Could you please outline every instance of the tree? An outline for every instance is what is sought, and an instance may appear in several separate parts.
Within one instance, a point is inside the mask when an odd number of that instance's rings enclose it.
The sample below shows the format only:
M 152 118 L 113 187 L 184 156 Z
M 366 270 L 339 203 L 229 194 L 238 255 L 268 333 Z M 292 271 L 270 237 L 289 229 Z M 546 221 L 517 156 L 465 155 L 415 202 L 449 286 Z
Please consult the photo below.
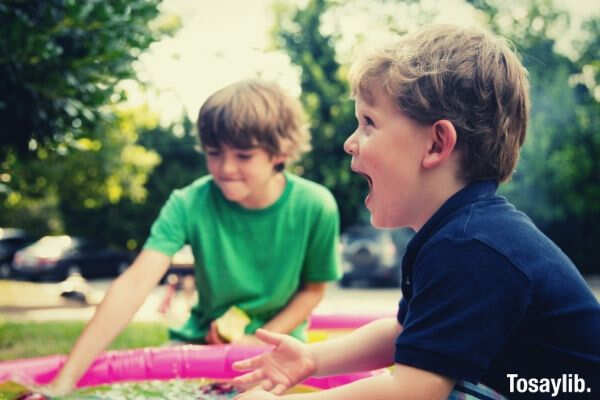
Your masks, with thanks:
M 93 129 L 105 116 L 104 106 L 117 102 L 124 97 L 124 93 L 116 89 L 118 81 L 136 77 L 132 64 L 139 54 L 162 35 L 177 28 L 177 20 L 169 19 L 157 22 L 159 0 L 78 1 L 72 0 L 37 0 L 29 1 L 7 0 L 0 3 L 0 101 L 0 121 L 3 127 L 0 139 L 0 161 L 11 151 L 20 157 L 39 147 L 46 147 L 48 151 L 54 151 L 56 145 L 69 138 L 76 139 Z
M 173 33 L 179 26 L 178 18 L 159 14 L 159 0 L 110 1 L 38 0 L 29 1 L 7 0 L 0 3 L 0 120 L 3 128 L 0 138 L 0 224 L 23 227 L 37 234 L 55 233 L 88 234 L 102 237 L 113 243 L 124 244 L 127 234 L 120 235 L 108 221 L 117 221 L 115 211 L 118 204 L 142 204 L 146 195 L 145 184 L 149 173 L 159 161 L 158 153 L 148 150 L 136 143 L 139 131 L 154 129 L 158 120 L 145 109 L 117 111 L 116 105 L 126 97 L 118 85 L 123 79 L 136 79 L 133 63 L 144 50 L 164 35 Z M 121 222 L 123 227 L 130 221 Z
M 135 228 L 129 237 L 134 239 L 137 244 L 142 244 L 149 232 L 150 224 L 156 219 L 161 208 L 165 203 L 173 190 L 187 186 L 196 179 L 208 173 L 203 155 L 198 150 L 198 143 L 193 124 L 186 116 L 180 122 L 176 122 L 167 127 L 157 126 L 141 133 L 138 143 L 146 148 L 156 152 L 160 157 L 161 161 L 151 173 L 145 186 L 147 194 L 143 204 L 133 204 L 127 202 L 131 207 L 124 206 L 119 213 L 131 221 L 135 221 Z
M 515 10 L 493 1 L 478 0 L 470 2 L 485 12 L 491 29 L 512 40 L 517 48 L 530 75 L 532 107 L 527 139 L 521 153 L 521 159 L 512 181 L 501 190 L 533 219 L 574 261 L 583 273 L 600 273 L 600 265 L 595 254 L 595 245 L 600 235 L 600 141 L 598 130 L 600 104 L 596 95 L 600 74 L 600 18 L 590 18 L 583 26 L 588 35 L 573 45 L 575 52 L 569 57 L 556 51 L 556 41 L 569 27 L 568 13 L 558 10 L 549 0 L 531 0 L 521 5 L 524 11 L 516 15 Z
M 33 156 L 23 161 L 10 153 L 1 166 L 10 172 L 11 188 L 0 195 L 4 211 L 0 214 L 0 224 L 27 228 L 38 234 L 66 232 L 74 234 L 90 233 L 94 236 L 100 236 L 108 225 L 106 216 L 101 217 L 97 227 L 90 216 L 101 209 L 106 209 L 126 199 L 138 204 L 143 202 L 147 193 L 145 187 L 148 174 L 161 161 L 157 153 L 147 149 L 137 143 L 139 133 L 157 126 L 158 118 L 143 107 L 124 111 L 115 111 L 111 120 L 105 120 L 91 135 L 59 144 L 56 151 L 51 152 L 42 147 L 37 149 Z M 106 236 L 113 243 L 113 238 Z
M 93 199 L 95 204 L 85 207 L 86 201 L 82 199 L 61 202 L 60 213 L 67 232 L 88 237 L 97 237 L 108 243 L 132 249 L 139 249 L 147 237 L 152 223 L 173 190 L 187 185 L 207 172 L 203 157 L 196 149 L 197 142 L 191 121 L 185 117 L 181 121 L 165 126 L 159 125 L 155 116 L 143 108 L 121 113 L 119 131 L 127 130 L 136 134 L 129 137 L 127 145 L 133 148 L 123 148 L 119 154 L 126 157 L 120 161 L 125 168 L 110 181 L 116 186 L 112 188 L 113 194 L 120 193 L 119 197 L 113 197 L 111 201 L 97 201 L 108 197 L 100 192 L 87 200 Z M 126 195 L 132 188 L 137 195 Z M 136 159 L 138 164 L 131 164 Z
M 350 171 L 350 158 L 343 150 L 343 143 L 356 127 L 353 103 L 350 98 L 346 72 L 336 60 L 335 38 L 321 33 L 320 26 L 321 15 L 330 7 L 326 0 L 311 0 L 304 8 L 296 11 L 290 21 L 286 21 L 286 11 L 283 7 L 279 9 L 279 21 L 275 31 L 276 44 L 287 52 L 293 63 L 301 67 L 301 100 L 310 118 L 313 150 L 302 159 L 297 171 L 309 179 L 322 183 L 331 190 L 339 205 L 342 229 L 357 221 L 359 214 L 358 210 L 364 209 L 362 195 L 366 194 L 367 186 L 364 179 Z

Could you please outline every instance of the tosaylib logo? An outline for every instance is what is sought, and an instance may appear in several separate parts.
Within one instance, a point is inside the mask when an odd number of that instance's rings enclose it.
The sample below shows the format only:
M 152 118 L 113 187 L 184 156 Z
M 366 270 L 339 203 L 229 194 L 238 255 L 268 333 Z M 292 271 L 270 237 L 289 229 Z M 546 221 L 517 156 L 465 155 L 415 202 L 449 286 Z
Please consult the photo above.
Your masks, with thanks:
M 591 393 L 591 388 L 587 386 L 585 380 L 577 374 L 563 374 L 558 378 L 523 378 L 516 374 L 506 374 L 509 381 L 509 389 L 511 393 L 549 393 L 553 397 L 566 393 Z

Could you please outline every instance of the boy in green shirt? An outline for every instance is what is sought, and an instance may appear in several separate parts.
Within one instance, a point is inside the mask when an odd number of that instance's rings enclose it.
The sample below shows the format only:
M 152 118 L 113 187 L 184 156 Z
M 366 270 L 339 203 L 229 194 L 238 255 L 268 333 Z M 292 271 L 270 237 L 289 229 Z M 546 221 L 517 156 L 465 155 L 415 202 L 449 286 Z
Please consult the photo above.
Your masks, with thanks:
M 324 296 L 326 282 L 340 278 L 337 251 L 339 224 L 337 205 L 331 193 L 322 186 L 284 171 L 285 164 L 296 159 L 309 148 L 309 135 L 300 104 L 273 84 L 254 80 L 235 83 L 218 91 L 208 98 L 201 108 L 198 119 L 198 129 L 210 176 L 200 178 L 185 188 L 174 191 L 155 221 L 143 250 L 131 266 L 113 283 L 92 319 L 76 343 L 59 375 L 44 392 L 60 395 L 71 390 L 93 360 L 125 326 L 169 268 L 171 256 L 185 244 L 190 244 L 196 261 L 195 274 L 199 300 L 184 327 L 170 332 L 172 339 L 196 343 L 219 344 L 224 342 L 217 329 L 215 320 L 235 305 L 251 317 L 245 333 L 233 342 L 241 344 L 258 344 L 252 333 L 260 327 L 274 332 L 290 334 L 301 339 L 305 338 L 306 319 Z

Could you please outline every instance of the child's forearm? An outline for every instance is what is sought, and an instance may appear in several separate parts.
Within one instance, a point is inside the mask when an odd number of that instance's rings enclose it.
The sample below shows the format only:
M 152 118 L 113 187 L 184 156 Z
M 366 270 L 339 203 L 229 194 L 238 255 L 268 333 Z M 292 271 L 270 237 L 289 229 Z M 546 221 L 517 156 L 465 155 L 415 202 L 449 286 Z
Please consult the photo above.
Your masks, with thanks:
M 385 376 L 378 376 L 358 381 L 351 384 L 340 386 L 333 389 L 325 390 L 318 392 L 282 396 L 281 398 L 287 400 L 350 400 L 355 399 L 359 400 L 370 399 L 384 400 L 386 399 L 395 400 L 399 398 L 397 390 L 397 386 L 390 375 Z
M 389 366 L 394 363 L 395 345 L 395 340 L 402 330 L 401 326 L 394 318 L 387 318 L 377 320 L 356 330 L 349 334 L 335 339 L 313 344 L 308 347 L 316 360 L 317 370 L 316 374 L 321 376 L 370 370 Z
M 438 375 L 406 366 L 398 365 L 393 374 L 386 373 L 327 390 L 312 393 L 288 395 L 280 398 L 288 400 L 350 400 L 354 399 L 387 400 L 405 399 L 420 400 L 439 400 L 446 399 L 454 386 L 454 381 Z
M 124 327 L 144 301 L 147 295 L 156 285 L 169 264 L 169 258 L 163 255 L 148 254 L 150 252 L 143 252 L 132 266 L 117 279 L 109 289 L 105 297 L 81 335 L 76 342 L 64 366 L 53 384 L 59 386 L 72 388 L 94 359 L 114 338 Z
M 298 291 L 289 303 L 276 316 L 263 326 L 263 329 L 279 333 L 290 333 L 300 324 L 308 318 L 313 310 L 319 303 L 322 299 L 325 293 L 326 283 L 308 283 L 302 290 Z

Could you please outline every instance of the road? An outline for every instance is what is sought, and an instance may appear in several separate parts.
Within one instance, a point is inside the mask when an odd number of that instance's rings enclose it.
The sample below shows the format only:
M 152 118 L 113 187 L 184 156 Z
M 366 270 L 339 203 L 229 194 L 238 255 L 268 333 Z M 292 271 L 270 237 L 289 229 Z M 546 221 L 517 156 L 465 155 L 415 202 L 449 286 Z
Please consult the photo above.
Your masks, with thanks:
M 367 314 L 394 315 L 401 295 L 400 289 L 363 289 L 359 288 L 343 289 L 335 285 L 329 285 L 325 297 L 314 312 L 322 314 L 351 314 L 362 315 Z M 170 326 L 176 326 L 184 322 L 188 315 L 190 304 L 194 304 L 195 298 L 186 296 L 182 291 L 177 291 L 166 314 L 158 311 L 166 296 L 168 288 L 166 285 L 160 285 L 154 290 L 134 317 L 134 321 L 158 321 Z M 93 314 L 95 307 L 72 302 L 67 307 L 42 308 L 31 307 L 27 308 L 0 308 L 0 318 L 23 320 L 58 320 L 73 319 L 88 320 Z M 88 281 L 92 292 L 98 302 L 111 284 L 110 280 Z M 596 295 L 600 300 L 600 277 L 588 280 Z

